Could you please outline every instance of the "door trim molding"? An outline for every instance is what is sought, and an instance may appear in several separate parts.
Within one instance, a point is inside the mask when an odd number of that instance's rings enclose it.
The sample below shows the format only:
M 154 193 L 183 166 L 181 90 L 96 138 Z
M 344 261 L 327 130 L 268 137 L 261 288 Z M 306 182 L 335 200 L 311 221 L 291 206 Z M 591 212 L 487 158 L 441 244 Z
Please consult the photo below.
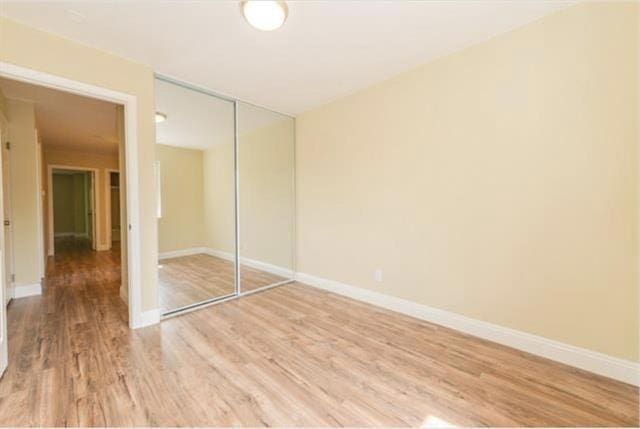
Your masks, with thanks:
M 141 271 L 140 214 L 138 164 L 138 101 L 136 96 L 102 87 L 46 73 L 0 61 L 0 76 L 20 81 L 99 99 L 122 105 L 124 109 L 124 138 L 126 185 L 125 183 L 127 211 L 126 227 L 127 235 L 127 268 L 129 316 L 129 326 L 133 329 L 156 318 L 143 318 L 142 309 Z

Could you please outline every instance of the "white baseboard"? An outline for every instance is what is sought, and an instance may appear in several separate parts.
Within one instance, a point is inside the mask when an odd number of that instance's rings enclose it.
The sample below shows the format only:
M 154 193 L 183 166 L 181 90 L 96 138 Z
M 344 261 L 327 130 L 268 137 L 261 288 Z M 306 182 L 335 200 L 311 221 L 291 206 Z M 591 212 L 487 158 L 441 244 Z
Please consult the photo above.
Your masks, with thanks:
M 575 367 L 591 372 L 634 385 L 640 385 L 640 363 L 629 361 L 556 341 L 449 312 L 388 295 L 298 272 L 295 279 L 303 283 L 358 300 L 453 329 Z
M 289 279 L 293 278 L 295 274 L 293 270 L 278 266 L 268 263 L 244 257 L 240 257 L 241 264 Z M 231 253 L 219 250 L 209 248 L 205 248 L 205 253 L 210 254 L 208 255 L 219 257 L 226 260 L 232 261 L 235 259 L 235 255 Z
M 160 323 L 160 318 L 161 314 L 160 309 L 152 309 L 154 310 L 145 311 L 139 314 L 138 320 L 134 321 L 133 325 L 133 329 L 137 329 L 142 328 L 156 324 Z
M 159 253 L 158 258 L 160 260 L 178 257 L 199 254 L 203 253 L 207 253 L 206 248 L 202 247 L 193 247 L 195 248 L 190 248 L 171 251 L 163 252 Z
M 40 283 L 35 284 L 17 285 L 14 288 L 14 298 L 20 298 L 32 296 L 41 295 L 42 293 L 42 287 Z
M 111 246 L 110 244 L 97 244 L 96 249 L 98 251 L 105 251 L 110 250 Z
M 159 253 L 159 260 L 198 254 L 206 254 L 224 259 L 230 261 L 234 261 L 235 255 L 232 253 L 206 247 L 196 247 Z M 247 266 L 290 279 L 294 277 L 294 270 L 289 269 L 264 262 L 244 257 L 241 257 L 241 263 Z

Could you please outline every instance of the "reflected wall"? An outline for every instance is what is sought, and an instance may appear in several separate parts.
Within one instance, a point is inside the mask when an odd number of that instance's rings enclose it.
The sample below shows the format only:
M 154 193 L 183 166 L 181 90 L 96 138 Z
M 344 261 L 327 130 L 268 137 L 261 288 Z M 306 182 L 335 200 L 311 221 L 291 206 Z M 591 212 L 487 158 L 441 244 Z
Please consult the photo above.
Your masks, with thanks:
M 158 79 L 156 83 L 156 107 L 165 119 L 157 124 L 156 166 L 158 199 L 159 287 L 160 307 L 164 315 L 236 294 L 235 267 L 235 208 L 234 103 L 184 86 Z
M 294 118 L 241 102 L 237 102 L 238 152 L 239 200 L 239 216 L 240 289 L 243 294 L 263 287 L 281 283 L 293 278 L 294 262 Z

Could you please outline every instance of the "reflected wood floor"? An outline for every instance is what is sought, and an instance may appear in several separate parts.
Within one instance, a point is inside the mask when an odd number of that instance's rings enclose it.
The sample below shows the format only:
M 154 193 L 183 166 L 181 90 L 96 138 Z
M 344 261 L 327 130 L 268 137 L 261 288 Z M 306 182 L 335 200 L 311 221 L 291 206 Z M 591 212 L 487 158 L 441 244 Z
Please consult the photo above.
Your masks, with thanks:
M 118 296 L 119 279 L 118 252 L 85 252 L 59 253 L 49 264 L 42 296 L 15 300 L 9 307 L 9 368 L 0 381 L 0 426 L 408 426 L 448 424 L 470 426 L 638 426 L 638 392 L 636 388 L 434 325 L 295 283 L 166 320 L 158 325 L 134 331 L 127 329 L 125 305 Z
M 159 260 L 159 293 L 161 312 L 165 312 L 210 299 L 232 294 L 235 290 L 235 264 L 222 258 L 202 253 L 198 254 Z M 254 290 L 258 288 L 287 280 L 283 277 L 241 264 L 241 287 L 243 292 Z

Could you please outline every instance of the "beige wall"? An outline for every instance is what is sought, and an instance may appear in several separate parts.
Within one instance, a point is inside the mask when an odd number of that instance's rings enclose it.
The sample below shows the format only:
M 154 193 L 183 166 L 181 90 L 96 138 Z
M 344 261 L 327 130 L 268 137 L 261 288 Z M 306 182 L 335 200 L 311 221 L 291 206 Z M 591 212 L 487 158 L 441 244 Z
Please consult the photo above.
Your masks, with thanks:
M 37 200 L 38 196 L 36 151 L 37 151 L 34 107 L 32 103 L 7 99 L 7 109 L 9 125 L 9 133 L 11 165 L 10 174 L 13 232 L 13 246 L 16 282 L 16 286 L 40 283 L 39 268 Z
M 362 287 L 626 359 L 638 361 L 638 21 L 638 5 L 627 3 L 591 3 L 575 6 L 301 115 L 297 120 L 297 193 L 298 271 Z M 374 282 L 374 269 L 384 269 L 383 282 Z
M 156 151 L 156 159 L 160 162 L 162 202 L 162 217 L 158 221 L 158 230 L 159 252 L 166 252 L 204 246 L 203 151 L 181 148 L 158 144 Z
M 293 268 L 293 171 L 294 158 L 293 143 L 293 121 L 289 118 L 239 136 L 240 230 L 240 253 L 242 257 L 289 269 Z M 233 142 L 204 151 L 205 246 L 215 250 L 231 253 L 235 252 L 234 165 Z
M 290 117 L 261 128 L 239 136 L 240 220 L 240 252 L 243 257 L 271 264 L 283 268 L 292 269 L 294 258 L 294 242 L 293 238 L 294 226 L 293 178 L 294 158 L 294 122 Z
M 233 141 L 204 151 L 185 149 L 158 144 L 156 155 L 161 164 L 162 218 L 159 222 L 159 238 L 160 252 L 205 247 L 229 253 L 234 253 L 235 227 L 235 187 Z M 241 256 L 285 268 L 293 269 L 293 166 L 294 162 L 293 141 L 293 121 L 289 118 L 240 136 L 239 142 L 240 188 Z
M 97 169 L 97 189 L 96 198 L 98 202 L 96 216 L 97 221 L 96 236 L 97 245 L 98 249 L 105 250 L 110 248 L 107 231 L 107 215 L 108 205 L 107 198 L 110 198 L 110 192 L 107 192 L 106 186 L 109 179 L 109 173 L 107 169 L 118 169 L 118 156 L 75 151 L 47 149 L 45 141 L 43 163 L 47 172 L 49 166 L 60 166 L 82 168 L 90 168 Z M 48 206 L 48 199 L 44 199 L 44 223 L 45 237 L 49 237 Z M 43 183 L 45 195 L 49 195 L 48 180 Z M 44 243 L 48 251 L 49 248 L 49 242 L 48 238 Z
M 235 182 L 233 140 L 227 144 L 220 144 L 204 152 L 203 162 L 204 184 L 204 216 L 206 220 L 204 225 L 205 235 L 205 246 L 217 250 L 230 253 L 235 252 Z
M 7 100 L 4 94 L 0 88 L 0 114 L 4 116 L 6 120 L 7 114 Z
M 140 223 L 142 311 L 157 309 L 157 225 L 156 221 L 153 164 L 155 157 L 154 98 L 154 77 L 152 68 L 86 46 L 52 34 L 37 30 L 5 18 L 0 18 L 0 61 L 6 62 L 86 83 L 137 96 L 137 111 L 138 155 L 140 210 L 139 215 Z

